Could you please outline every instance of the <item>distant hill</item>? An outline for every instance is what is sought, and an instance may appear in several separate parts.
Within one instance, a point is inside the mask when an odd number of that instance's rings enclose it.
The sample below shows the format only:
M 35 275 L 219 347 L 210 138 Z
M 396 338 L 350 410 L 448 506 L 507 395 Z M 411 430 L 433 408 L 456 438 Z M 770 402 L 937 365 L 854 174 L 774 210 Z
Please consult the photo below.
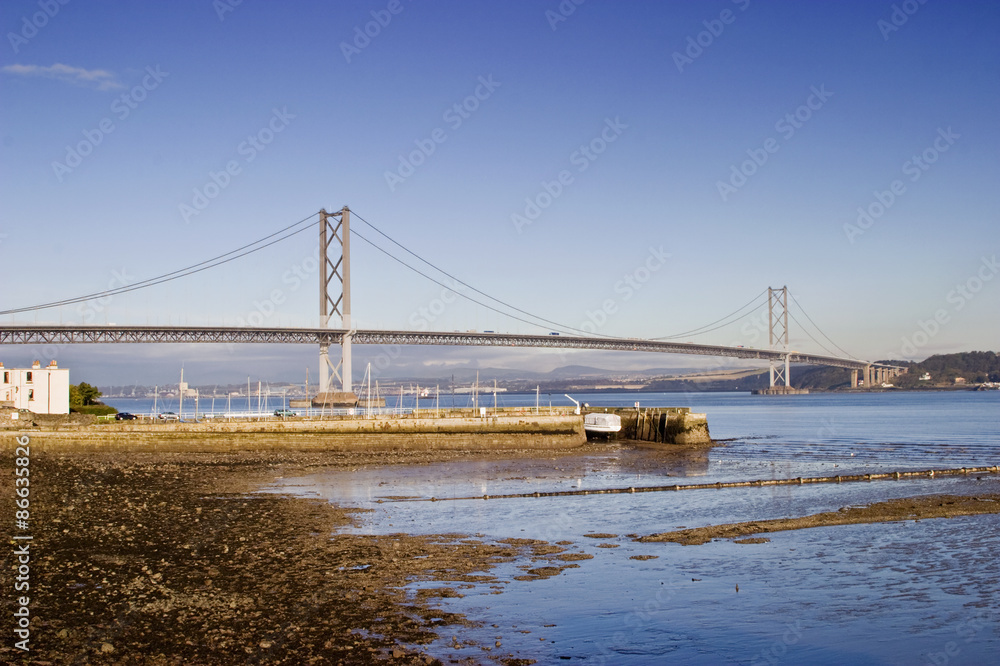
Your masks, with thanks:
M 992 351 L 975 351 L 932 356 L 919 363 L 910 364 L 909 372 L 892 380 L 896 387 L 905 388 L 955 386 L 955 378 L 964 378 L 968 384 L 977 384 L 987 382 L 1000 382 L 1000 355 Z M 927 380 L 920 380 L 925 374 L 931 377 Z
M 639 370 L 613 370 L 581 365 L 568 365 L 548 371 L 483 367 L 478 370 L 480 384 L 490 387 L 495 379 L 499 386 L 511 391 L 533 391 L 538 387 L 544 392 L 599 390 L 655 391 L 670 392 L 744 391 L 765 388 L 769 385 L 768 369 L 723 367 L 712 370 L 693 368 L 651 368 Z M 955 379 L 962 376 L 970 386 L 987 382 L 1000 382 L 1000 355 L 990 350 L 931 356 L 920 363 L 883 359 L 879 363 L 908 367 L 908 372 L 893 379 L 892 383 L 898 388 L 909 389 L 956 387 Z M 455 386 L 468 386 L 476 380 L 477 369 L 472 367 L 421 366 L 417 368 L 398 368 L 394 376 L 382 378 L 383 387 L 390 384 L 403 385 L 412 382 L 433 386 L 439 384 L 443 392 L 454 380 Z M 816 391 L 843 390 L 849 387 L 851 372 L 842 368 L 794 364 L 791 369 L 792 386 Z M 152 394 L 153 386 L 99 387 L 107 396 Z M 245 383 L 226 386 L 201 386 L 203 394 L 246 390 Z M 930 380 L 920 380 L 927 374 Z
M 851 371 L 847 369 L 827 366 L 804 366 L 792 367 L 791 377 L 793 387 L 814 390 L 833 390 L 850 388 Z
M 395 370 L 393 374 L 384 376 L 385 379 L 400 381 L 437 381 L 443 385 L 448 384 L 453 376 L 456 384 L 471 384 L 478 375 L 480 382 L 491 382 L 495 379 L 501 382 L 515 382 L 519 380 L 533 382 L 530 387 L 533 391 L 537 382 L 561 382 L 569 380 L 607 378 L 619 376 L 640 377 L 649 377 L 662 376 L 667 374 L 678 375 L 696 372 L 695 368 L 686 367 L 676 368 L 653 368 L 637 370 L 618 370 L 579 365 L 562 366 L 549 371 L 487 367 L 449 367 L 430 365 L 410 368 L 404 367 Z
M 1000 355 L 990 351 L 977 351 L 943 355 L 935 355 L 919 363 L 894 360 L 880 360 L 879 363 L 908 367 L 908 372 L 891 380 L 895 387 L 907 389 L 955 387 L 955 378 L 964 377 L 968 386 L 988 382 L 1000 382 Z M 769 385 L 769 372 L 764 370 L 755 374 L 749 374 L 733 379 L 721 378 L 704 381 L 693 378 L 669 378 L 657 379 L 649 383 L 646 390 L 669 391 L 740 391 L 764 388 Z M 827 366 L 793 365 L 791 369 L 792 387 L 817 391 L 842 390 L 850 387 L 851 370 Z M 929 380 L 919 380 L 925 373 L 931 375 Z
M 770 385 L 769 369 L 756 372 L 743 372 L 740 376 L 731 378 L 719 377 L 705 380 L 694 377 L 658 379 L 651 382 L 646 390 L 667 391 L 747 391 L 766 388 Z M 820 391 L 842 389 L 848 388 L 850 381 L 850 370 L 839 368 L 805 365 L 793 365 L 790 372 L 793 387 Z

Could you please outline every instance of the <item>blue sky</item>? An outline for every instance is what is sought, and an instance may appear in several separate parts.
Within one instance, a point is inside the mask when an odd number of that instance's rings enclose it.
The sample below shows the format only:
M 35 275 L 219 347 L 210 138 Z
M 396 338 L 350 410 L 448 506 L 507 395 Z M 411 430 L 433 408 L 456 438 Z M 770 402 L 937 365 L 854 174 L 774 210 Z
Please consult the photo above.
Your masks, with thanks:
M 229 251 L 318 211 L 346 205 L 407 247 L 488 294 L 554 321 L 611 335 L 658 338 L 701 327 L 736 310 L 769 286 L 787 286 L 823 332 L 857 358 L 921 358 L 934 353 L 997 348 L 1000 301 L 998 206 L 1000 7 L 990 2 L 583 2 L 214 2 L 8 2 L 0 5 L 4 42 L 0 49 L 0 255 L 5 258 L 1 310 L 57 300 L 159 275 Z M 254 317 L 268 325 L 317 325 L 316 235 L 311 231 L 225 267 L 109 300 L 2 318 L 7 322 L 231 324 Z M 442 287 L 418 277 L 362 242 L 354 242 L 353 311 L 358 327 L 544 332 L 459 299 L 441 309 Z M 314 350 L 103 348 L 5 349 L 0 354 L 8 365 L 54 354 L 105 381 L 154 381 L 184 360 L 225 378 L 253 362 L 275 374 L 314 363 Z M 452 350 L 407 350 L 400 361 L 550 367 L 580 361 L 608 367 L 691 366 L 692 358 Z M 745 319 L 692 340 L 765 347 L 757 320 Z M 831 346 L 793 309 L 792 348 L 824 352 L 804 331 Z

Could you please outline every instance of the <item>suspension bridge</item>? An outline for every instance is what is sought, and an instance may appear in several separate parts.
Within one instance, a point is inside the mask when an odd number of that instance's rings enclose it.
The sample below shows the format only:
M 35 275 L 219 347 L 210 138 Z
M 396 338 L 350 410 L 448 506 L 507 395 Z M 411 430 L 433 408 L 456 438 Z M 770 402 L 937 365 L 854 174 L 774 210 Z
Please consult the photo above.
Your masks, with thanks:
M 352 393 L 352 345 L 413 345 L 491 347 L 554 348 L 682 354 L 768 361 L 770 368 L 770 385 L 773 389 L 790 388 L 790 364 L 799 363 L 845 368 L 852 372 L 851 386 L 858 387 L 859 373 L 866 387 L 879 385 L 906 370 L 902 367 L 851 358 L 803 353 L 789 349 L 788 288 L 768 289 L 769 349 L 621 337 L 552 333 L 541 335 L 483 332 L 457 332 L 354 329 L 351 325 L 350 272 L 351 211 L 347 206 L 336 212 L 319 211 L 320 273 L 320 326 L 313 328 L 234 326 L 41 325 L 23 324 L 0 325 L 0 345 L 57 344 L 102 344 L 225 343 L 310 344 L 319 346 L 319 392 L 324 395 L 338 386 L 344 393 Z M 213 260 L 126 287 L 49 304 L 0 312 L 7 315 L 42 309 L 150 286 L 224 263 L 243 255 L 234 251 Z M 330 326 L 335 316 L 341 326 Z M 251 251 L 272 245 L 274 240 Z M 330 358 L 333 346 L 340 349 Z M 562 327 L 581 334 L 577 329 Z

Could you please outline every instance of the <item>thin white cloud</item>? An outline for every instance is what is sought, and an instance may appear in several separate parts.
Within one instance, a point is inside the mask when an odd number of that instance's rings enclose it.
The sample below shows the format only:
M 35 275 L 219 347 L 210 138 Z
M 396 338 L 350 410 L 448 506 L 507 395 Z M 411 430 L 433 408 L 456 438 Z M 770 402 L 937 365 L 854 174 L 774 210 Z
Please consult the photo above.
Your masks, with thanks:
M 118 80 L 116 75 L 106 70 L 90 70 L 57 63 L 51 66 L 28 65 L 16 64 L 4 66 L 1 71 L 18 76 L 49 78 L 74 85 L 93 88 L 103 91 L 125 88 Z

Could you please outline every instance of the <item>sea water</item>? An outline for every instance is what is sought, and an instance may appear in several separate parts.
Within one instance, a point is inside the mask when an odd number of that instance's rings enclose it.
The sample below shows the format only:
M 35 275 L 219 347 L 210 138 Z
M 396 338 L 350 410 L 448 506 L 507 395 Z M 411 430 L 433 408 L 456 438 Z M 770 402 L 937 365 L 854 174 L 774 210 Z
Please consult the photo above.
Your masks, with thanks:
M 282 480 L 269 489 L 372 509 L 353 530 L 361 533 L 468 534 L 491 541 L 514 537 L 573 542 L 569 549 L 594 556 L 548 579 L 519 581 L 524 561 L 501 565 L 492 571 L 504 582 L 502 595 L 487 584 L 460 590 L 465 596 L 440 600 L 443 607 L 482 623 L 480 627 L 451 632 L 428 649 L 442 659 L 515 654 L 545 663 L 620 664 L 694 663 L 699 664 L 993 664 L 1000 653 L 1000 515 L 813 528 L 767 535 L 766 544 L 738 544 L 722 539 L 698 546 L 636 542 L 633 537 L 687 527 L 802 515 L 912 495 L 1000 493 L 1000 478 L 995 475 L 855 483 L 758 487 L 666 492 L 483 500 L 485 495 L 953 468 L 1000 465 L 1000 391 L 753 396 L 746 394 L 596 394 L 576 396 L 594 406 L 685 406 L 707 414 L 711 433 L 720 445 L 698 453 L 616 448 L 582 457 L 366 467 Z M 534 396 L 503 396 L 505 404 L 534 404 Z M 451 646 L 451 634 L 491 648 Z M 614 537 L 588 538 L 588 533 L 607 533 Z

